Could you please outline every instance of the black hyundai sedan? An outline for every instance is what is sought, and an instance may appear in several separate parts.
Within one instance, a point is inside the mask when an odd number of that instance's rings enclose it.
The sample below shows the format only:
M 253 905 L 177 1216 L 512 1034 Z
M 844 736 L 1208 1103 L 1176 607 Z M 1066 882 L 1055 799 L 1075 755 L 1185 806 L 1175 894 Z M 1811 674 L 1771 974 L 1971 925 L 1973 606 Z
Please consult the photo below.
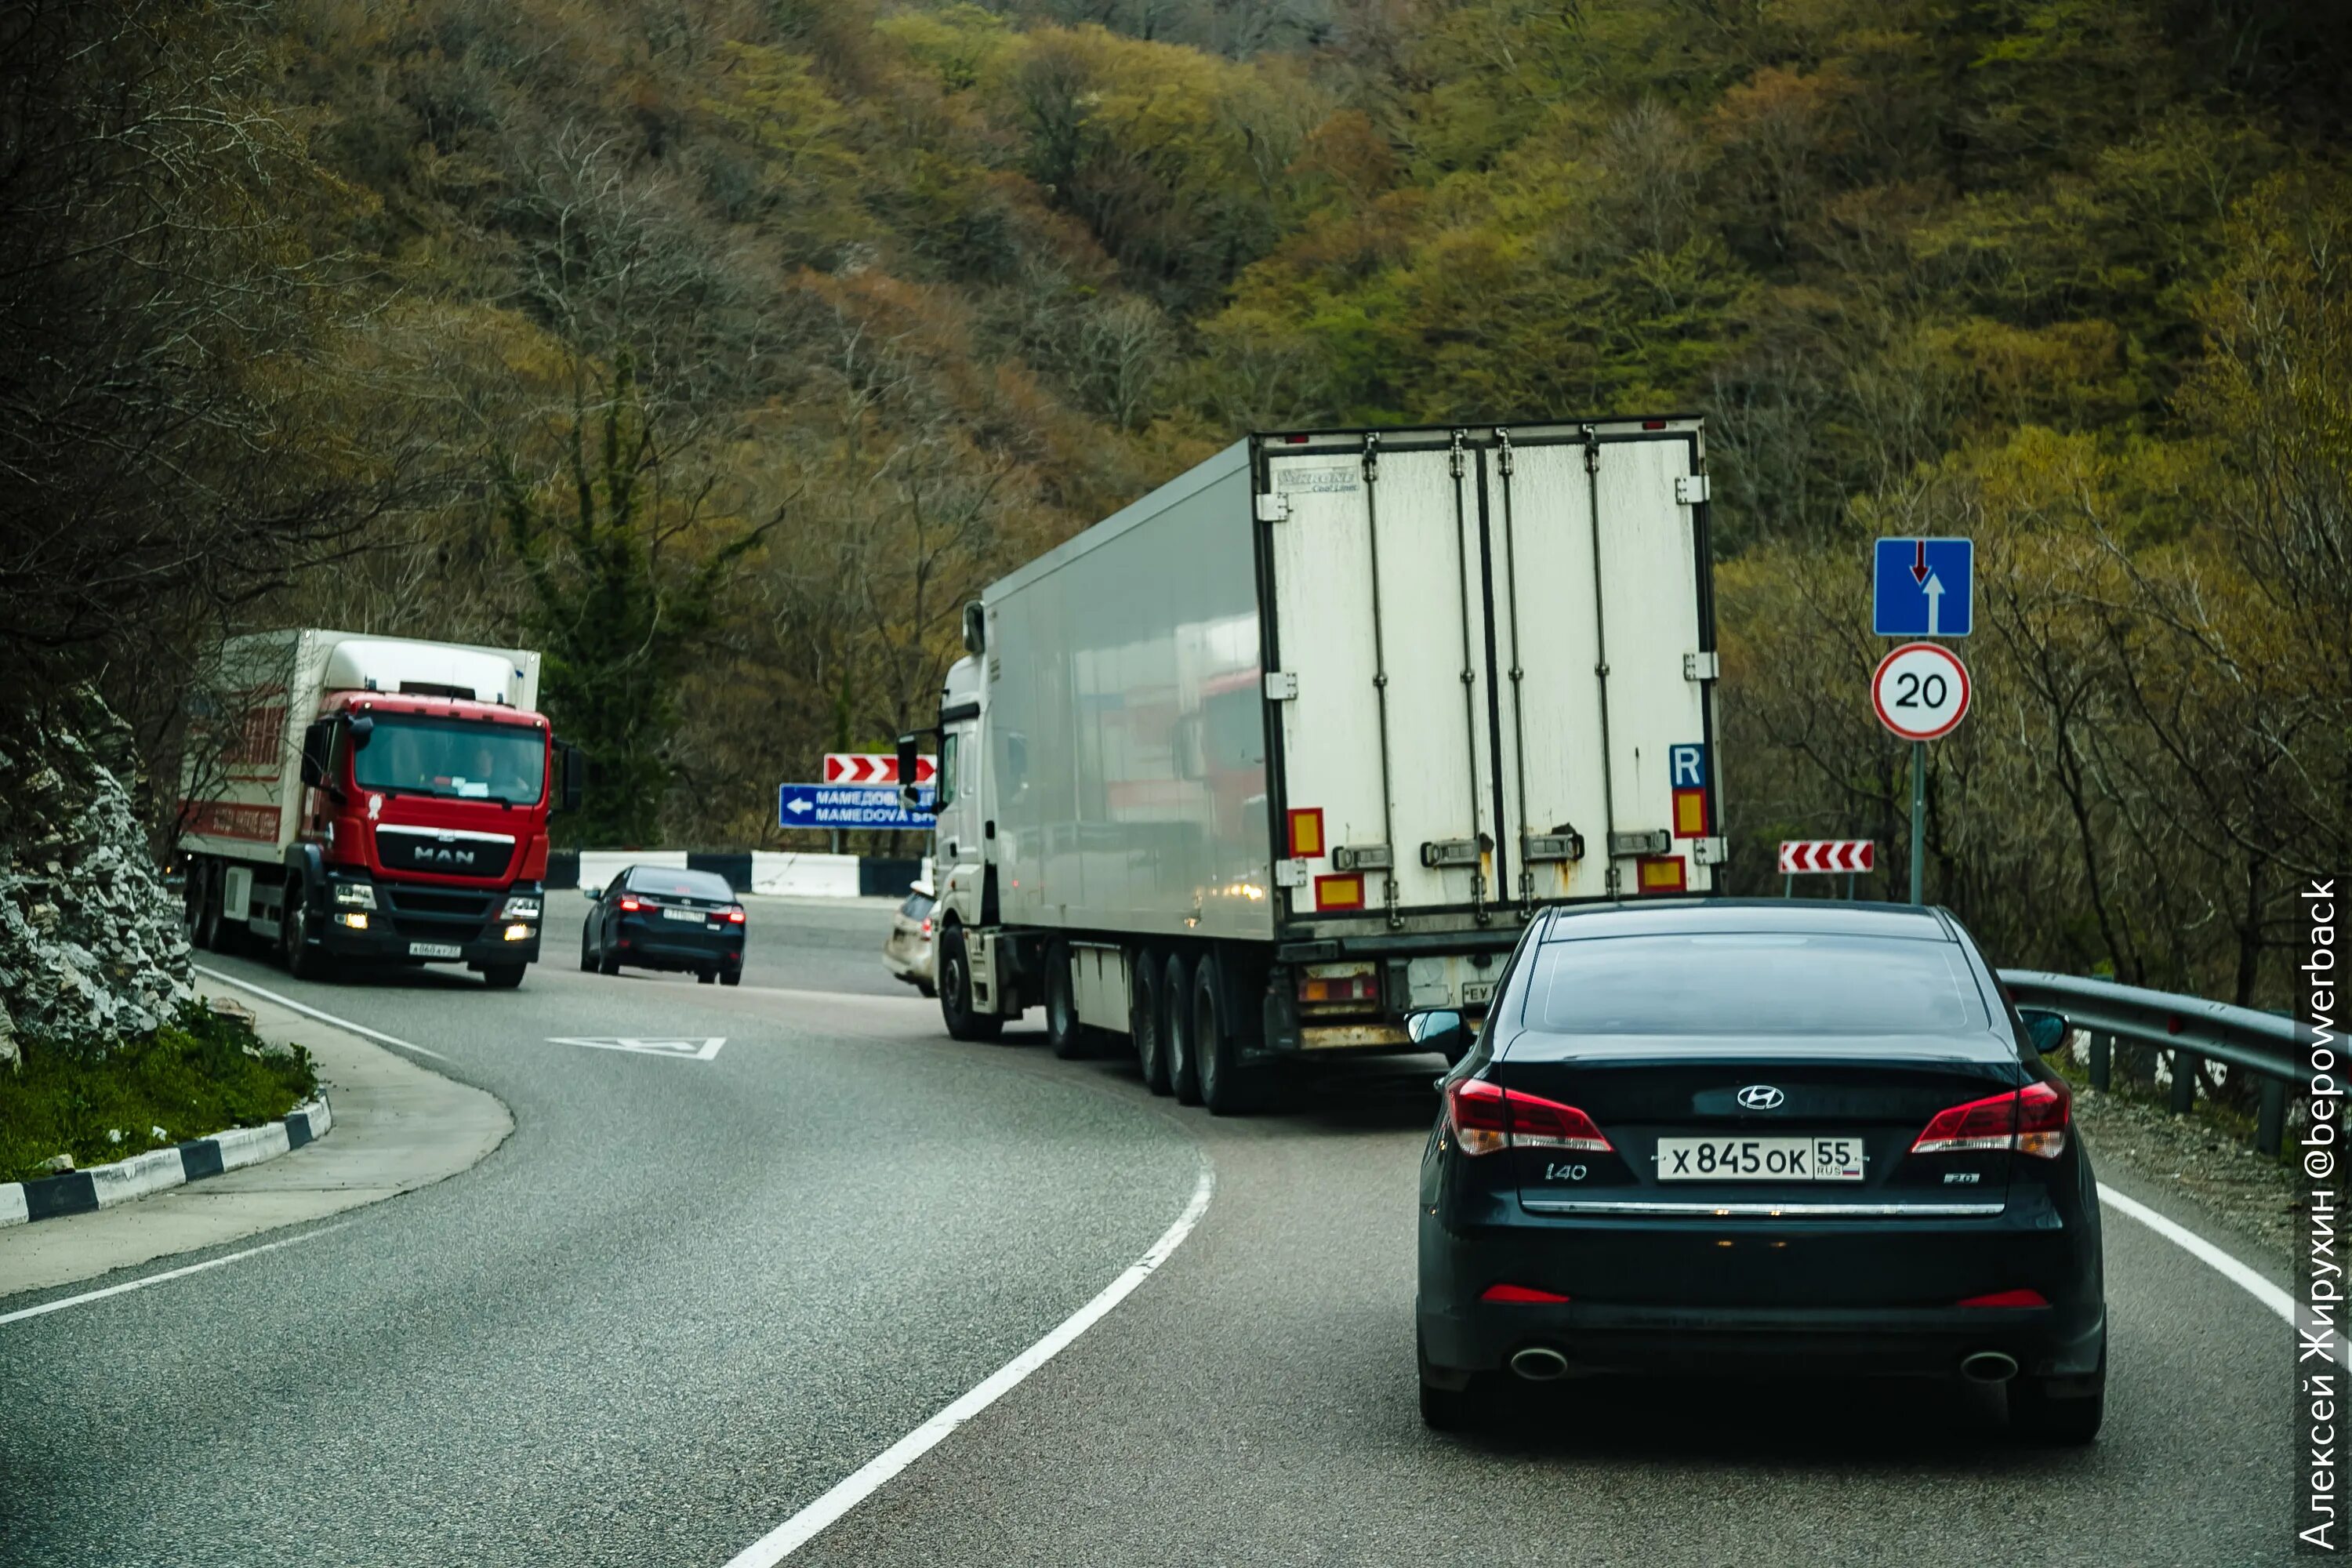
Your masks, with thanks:
M 2012 1432 L 2036 1441 L 2079 1444 L 2095 1437 L 2103 1415 L 2106 1334 L 2098 1200 L 2065 1085 L 2040 1058 L 2064 1037 L 2065 1019 L 2011 1007 L 1975 942 L 1947 911 L 1886 905 L 1713 900 L 1541 910 L 1521 938 L 1475 1045 L 1442 1083 L 1443 1104 L 1422 1165 L 1417 1319 L 1423 1415 L 1439 1429 L 1473 1424 L 1512 1384 L 1607 1373 L 1851 1373 L 2003 1383 Z M 1436 1013 L 1415 1021 L 1423 1043 L 1445 1045 L 1459 1018 Z
M 700 982 L 737 985 L 740 982 L 748 921 L 746 912 L 726 879 L 707 871 L 635 866 L 625 869 L 602 889 L 593 891 L 583 931 L 581 969 L 613 975 L 623 966 L 694 973 Z

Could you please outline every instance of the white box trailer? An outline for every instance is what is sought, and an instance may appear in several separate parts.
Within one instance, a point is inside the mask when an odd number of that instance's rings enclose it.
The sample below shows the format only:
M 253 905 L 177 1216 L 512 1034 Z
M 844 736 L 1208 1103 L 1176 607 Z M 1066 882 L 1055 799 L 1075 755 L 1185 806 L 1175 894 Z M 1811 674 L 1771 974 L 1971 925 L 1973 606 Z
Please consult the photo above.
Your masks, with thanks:
M 1446 429 L 1317 431 L 1248 437 L 983 591 L 941 702 L 940 836 L 942 1004 L 952 1033 L 982 1034 L 1040 1004 L 1057 1048 L 1083 1049 L 1088 1028 L 1129 1036 L 1155 1088 L 1240 1104 L 1256 1068 L 1294 1052 L 1410 1047 L 1412 1016 L 1437 1009 L 1480 1013 L 1530 910 L 1544 902 L 1712 891 L 1721 858 L 1705 446 L 1697 417 Z

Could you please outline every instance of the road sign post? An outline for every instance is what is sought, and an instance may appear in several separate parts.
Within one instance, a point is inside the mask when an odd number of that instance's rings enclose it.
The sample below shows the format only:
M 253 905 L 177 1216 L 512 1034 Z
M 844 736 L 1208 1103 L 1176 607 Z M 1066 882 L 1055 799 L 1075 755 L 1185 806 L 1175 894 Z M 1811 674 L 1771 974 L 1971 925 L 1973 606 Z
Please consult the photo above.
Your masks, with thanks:
M 1911 783 L 1910 901 L 1916 906 L 1924 902 L 1925 742 L 1950 733 L 1965 717 L 1972 696 L 1969 674 L 1957 654 L 1938 644 L 1912 641 L 1891 650 L 1878 665 L 1872 680 L 1872 700 L 1878 718 L 1890 731 L 1912 742 Z

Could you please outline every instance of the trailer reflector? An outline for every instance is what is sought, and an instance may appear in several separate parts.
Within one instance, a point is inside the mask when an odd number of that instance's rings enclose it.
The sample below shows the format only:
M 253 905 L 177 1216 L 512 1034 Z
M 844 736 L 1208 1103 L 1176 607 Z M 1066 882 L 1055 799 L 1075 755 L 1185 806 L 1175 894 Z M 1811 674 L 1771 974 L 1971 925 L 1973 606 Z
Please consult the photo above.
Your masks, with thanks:
M 1643 858 L 1636 862 L 1638 889 L 1643 895 L 1686 891 L 1685 863 L 1681 857 Z
M 1317 876 L 1314 881 L 1317 909 L 1320 910 L 1359 910 L 1364 908 L 1364 878 L 1355 874 Z
M 1674 837 L 1696 838 L 1707 837 L 1710 829 L 1706 792 L 1704 788 L 1685 787 L 1673 790 Z
M 1294 808 L 1287 812 L 1289 855 L 1295 858 L 1318 858 L 1325 854 L 1324 814 L 1321 808 Z

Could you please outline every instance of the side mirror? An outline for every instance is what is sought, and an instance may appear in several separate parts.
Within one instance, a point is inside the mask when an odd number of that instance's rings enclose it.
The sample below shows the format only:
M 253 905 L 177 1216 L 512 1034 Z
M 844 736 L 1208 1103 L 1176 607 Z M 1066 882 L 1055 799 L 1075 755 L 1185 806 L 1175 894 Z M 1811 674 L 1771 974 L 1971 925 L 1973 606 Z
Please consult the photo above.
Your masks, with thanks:
M 916 809 L 919 799 L 918 780 L 919 735 L 903 734 L 898 737 L 896 744 L 896 764 L 898 782 L 898 799 L 902 808 L 911 811 Z
M 369 742 L 376 723 L 372 716 L 363 714 L 349 720 L 347 730 L 350 742 L 354 751 L 364 749 Z
M 2070 1021 L 2061 1013 L 2043 1009 L 2019 1009 L 2019 1016 L 2037 1054 L 2047 1056 L 2063 1044 L 2071 1029 Z
M 963 608 L 961 628 L 963 645 L 968 653 L 977 656 L 984 654 L 986 642 L 985 623 L 985 606 L 980 600 L 967 602 Z
M 592 902 L 600 902 L 604 890 L 602 887 L 586 887 L 582 889 L 583 895 Z
M 575 812 L 581 808 L 586 773 L 585 755 L 578 747 L 571 742 L 557 741 L 555 744 L 559 758 L 561 782 L 558 806 L 562 811 Z
M 1407 1037 L 1417 1046 L 1424 1049 L 1442 1052 L 1451 1059 L 1457 1058 L 1467 1044 L 1465 1021 L 1460 1012 L 1450 1010 L 1434 1010 L 1411 1015 L 1406 1021 Z
M 320 719 L 306 727 L 301 742 L 300 773 L 302 782 L 307 787 L 330 788 L 327 767 L 335 719 Z

